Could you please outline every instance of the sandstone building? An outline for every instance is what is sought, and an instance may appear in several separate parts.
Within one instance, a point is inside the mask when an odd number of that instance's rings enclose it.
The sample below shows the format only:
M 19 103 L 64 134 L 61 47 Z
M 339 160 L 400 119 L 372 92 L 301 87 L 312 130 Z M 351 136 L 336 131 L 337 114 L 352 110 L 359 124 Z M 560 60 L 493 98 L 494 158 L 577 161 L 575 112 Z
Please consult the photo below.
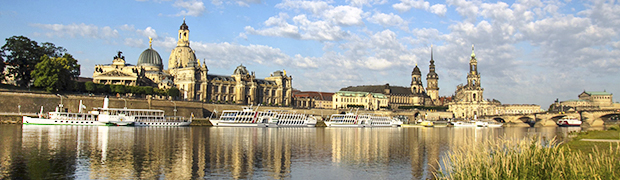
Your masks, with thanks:
M 480 116 L 491 115 L 514 114 L 521 114 L 542 112 L 539 105 L 521 105 L 517 104 L 513 105 L 503 105 L 498 101 L 493 101 L 485 100 L 483 94 L 484 90 L 481 86 L 481 74 L 478 72 L 476 56 L 474 52 L 474 47 L 472 44 L 472 51 L 469 66 L 469 72 L 467 75 L 467 84 L 463 85 L 462 84 L 457 86 L 454 97 L 452 102 L 448 103 L 448 111 L 452 111 L 454 118 L 460 118 L 458 119 L 467 118 L 472 119 Z
M 189 28 L 184 20 L 178 32 L 178 39 L 177 46 L 171 52 L 168 62 L 168 70 L 164 70 L 161 57 L 151 46 L 140 55 L 137 65 L 127 64 L 120 52 L 114 59 L 112 64 L 96 65 L 93 79 L 94 83 L 150 86 L 167 89 L 173 87 L 178 88 L 181 92 L 181 99 L 209 102 L 244 104 L 256 104 L 289 106 L 292 102 L 292 77 L 287 75 L 285 71 L 276 71 L 264 79 L 257 79 L 253 72 L 249 72 L 244 65 L 238 66 L 230 76 L 225 76 L 208 74 L 208 69 L 205 62 L 201 63 L 196 57 L 195 52 L 190 46 L 189 33 Z
M 387 100 L 387 104 L 385 106 L 381 105 L 376 107 L 389 107 L 393 109 L 396 109 L 401 106 L 441 106 L 442 102 L 438 94 L 439 89 L 438 82 L 439 77 L 435 70 L 432 48 L 431 45 L 431 55 L 429 68 L 429 72 L 426 77 L 427 83 L 427 88 L 425 89 L 422 80 L 422 74 L 419 67 L 416 65 L 412 71 L 411 76 L 411 82 L 410 87 L 396 86 L 390 86 L 389 84 L 381 85 L 374 85 L 352 86 L 342 88 L 335 94 L 351 94 L 355 91 L 355 94 L 363 94 L 367 95 L 368 93 L 383 94 Z M 346 108 L 349 103 L 352 105 L 359 102 L 337 102 L 334 97 L 334 108 Z M 372 107 L 373 110 L 376 104 L 371 105 L 364 104 L 365 107 Z
M 611 109 L 620 108 L 620 103 L 613 103 L 613 94 L 605 91 L 599 92 L 601 91 L 584 91 L 578 95 L 578 99 L 574 100 L 558 101 L 552 104 L 549 110 L 555 112 L 562 112 L 583 110 L 590 109 Z
M 389 100 L 387 96 L 381 93 L 360 92 L 344 91 L 338 91 L 332 96 L 333 101 L 332 106 L 333 109 L 342 108 L 353 108 L 357 107 L 366 109 L 371 110 L 378 110 L 382 108 L 386 108 L 388 106 Z

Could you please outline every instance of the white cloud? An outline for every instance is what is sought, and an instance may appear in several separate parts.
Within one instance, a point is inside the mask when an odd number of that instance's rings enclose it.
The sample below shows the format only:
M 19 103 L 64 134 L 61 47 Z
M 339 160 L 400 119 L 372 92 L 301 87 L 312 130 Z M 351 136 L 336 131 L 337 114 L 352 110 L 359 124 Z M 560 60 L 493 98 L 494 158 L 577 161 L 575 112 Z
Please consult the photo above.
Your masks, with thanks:
M 262 45 L 250 45 L 246 46 L 237 44 L 232 44 L 227 42 L 221 43 L 214 43 L 192 42 L 192 49 L 196 51 L 198 57 L 205 58 L 211 62 L 218 62 L 216 63 L 208 63 L 208 66 L 212 66 L 224 68 L 233 66 L 244 63 L 253 63 L 267 65 L 277 64 L 282 65 L 291 62 L 290 57 L 282 52 L 280 49 Z
M 346 0 L 347 3 L 348 1 L 351 6 L 360 7 L 365 5 L 369 6 L 377 4 L 379 4 L 379 5 L 387 3 L 387 0 Z
M 402 13 L 411 10 L 412 8 L 424 10 L 440 16 L 444 16 L 447 10 L 446 6 L 443 4 L 436 4 L 431 6 L 429 2 L 422 0 L 401 0 L 401 2 L 396 4 L 393 4 L 392 7 L 396 10 Z
M 456 6 L 456 10 L 463 18 L 468 20 L 470 22 L 474 22 L 476 21 L 476 17 L 478 13 L 479 8 L 478 7 L 475 3 L 471 1 L 461 0 L 446 0 L 447 4 L 452 6 L 452 5 Z
M 125 37 L 124 44 L 125 45 L 131 47 L 143 48 L 145 47 L 144 42 L 142 39 L 126 38 Z
M 377 24 L 381 25 L 385 27 L 395 26 L 398 27 L 402 27 L 406 28 L 408 23 L 405 21 L 399 16 L 392 13 L 388 14 L 377 12 L 374 15 L 368 18 L 368 21 Z
M 362 16 L 363 11 L 359 8 L 350 6 L 338 6 L 336 7 L 325 12 L 324 12 L 323 16 L 328 20 L 332 21 L 337 24 L 340 25 L 346 26 L 363 25 Z
M 203 14 L 206 10 L 203 2 L 201 1 L 193 0 L 185 1 L 181 0 L 177 0 L 173 5 L 175 7 L 183 9 L 178 14 L 177 12 L 176 16 L 199 16 Z
M 95 25 L 87 25 L 83 23 L 79 24 L 71 24 L 67 25 L 59 24 L 37 24 L 30 24 L 32 26 L 47 30 L 51 30 L 51 32 L 45 33 L 49 38 L 55 36 L 62 37 L 69 36 L 73 38 L 78 36 L 92 38 L 102 39 L 111 38 L 115 38 L 119 36 L 118 31 L 109 27 L 110 26 L 99 27 Z
M 447 11 L 447 9 L 445 5 L 443 4 L 434 4 L 436 5 L 432 5 L 429 9 L 429 12 L 442 16 L 444 16 Z
M 141 35 L 146 37 L 150 37 L 157 40 L 158 36 L 155 29 L 154 29 L 150 27 L 145 28 L 147 29 L 141 30 L 140 29 L 136 30 L 137 33 Z
M 426 10 L 427 9 L 430 7 L 430 3 L 423 0 L 401 0 L 401 2 L 396 4 L 392 5 L 393 8 L 401 12 L 405 12 L 408 11 L 413 8 Z
M 134 25 L 131 25 L 125 24 L 121 26 L 120 29 L 126 31 L 133 31 L 135 30 Z
M 310 21 L 304 14 L 291 18 L 295 25 L 290 24 L 286 22 L 289 16 L 285 13 L 281 13 L 277 16 L 271 17 L 264 23 L 268 28 L 257 30 L 252 27 L 248 26 L 245 27 L 245 31 L 250 34 L 255 34 L 265 36 L 285 37 L 299 39 L 325 41 L 325 40 L 329 41 L 340 40 L 348 36 L 348 33 L 343 31 L 340 27 L 325 21 Z
M 334 8 L 327 3 L 328 2 L 320 1 L 298 1 L 284 0 L 284 1 L 280 3 L 275 5 L 276 8 L 289 9 L 302 9 L 310 12 L 314 14 L 315 15 L 321 15 L 321 13 L 328 9 L 332 8 Z

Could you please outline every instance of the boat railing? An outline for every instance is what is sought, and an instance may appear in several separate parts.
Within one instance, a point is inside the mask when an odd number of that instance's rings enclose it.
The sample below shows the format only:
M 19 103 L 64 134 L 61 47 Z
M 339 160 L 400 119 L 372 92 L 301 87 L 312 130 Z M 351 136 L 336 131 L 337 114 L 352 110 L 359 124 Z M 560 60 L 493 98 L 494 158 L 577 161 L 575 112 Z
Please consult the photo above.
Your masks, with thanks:
M 186 117 L 178 116 L 166 116 L 166 121 L 169 122 L 187 122 L 189 121 L 184 118 Z
M 61 112 L 50 112 L 49 111 L 48 116 L 50 119 L 67 120 L 74 120 L 93 121 L 98 121 L 97 115 L 93 114 L 85 113 L 79 113 Z

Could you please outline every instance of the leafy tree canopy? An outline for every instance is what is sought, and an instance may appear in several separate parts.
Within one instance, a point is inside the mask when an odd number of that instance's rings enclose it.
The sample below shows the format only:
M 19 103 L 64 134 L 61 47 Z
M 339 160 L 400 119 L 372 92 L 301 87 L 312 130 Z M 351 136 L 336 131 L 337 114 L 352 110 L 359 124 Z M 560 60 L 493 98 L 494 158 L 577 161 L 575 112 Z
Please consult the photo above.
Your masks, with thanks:
M 46 55 L 49 57 L 60 57 L 64 55 L 67 50 L 61 47 L 57 47 L 52 43 L 47 42 L 40 45 L 35 41 L 23 36 L 14 36 L 6 39 L 6 43 L 0 48 L 0 59 L 2 59 L 8 67 L 8 74 L 4 74 L 6 75 L 14 77 L 17 85 L 23 87 L 27 87 L 32 79 L 31 72 L 35 69 L 35 65 L 41 61 L 43 56 Z
M 73 80 L 78 78 L 80 73 L 80 65 L 78 65 L 76 60 L 69 54 L 65 54 L 64 56 L 60 57 L 50 57 L 46 55 L 43 56 L 40 63 L 36 64 L 34 69 L 31 73 L 32 78 L 34 78 L 34 83 L 35 87 L 39 87 L 44 88 L 49 92 L 56 92 L 66 90 L 73 87 Z

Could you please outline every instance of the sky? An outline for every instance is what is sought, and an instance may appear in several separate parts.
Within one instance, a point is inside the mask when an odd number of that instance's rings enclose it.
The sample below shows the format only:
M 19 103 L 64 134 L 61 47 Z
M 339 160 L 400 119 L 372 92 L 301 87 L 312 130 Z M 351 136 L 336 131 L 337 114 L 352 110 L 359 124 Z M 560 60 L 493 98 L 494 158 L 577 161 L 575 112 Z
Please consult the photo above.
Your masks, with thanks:
M 190 30 L 190 46 L 196 53 L 197 58 L 207 63 L 209 74 L 231 75 L 236 67 L 242 64 L 262 79 L 277 70 L 284 70 L 293 77 L 293 88 L 304 91 L 334 92 L 346 86 L 371 85 L 411 86 L 411 71 L 418 64 L 423 76 L 427 75 L 432 45 L 441 96 L 452 96 L 458 84 L 465 84 L 471 52 L 474 44 L 485 99 L 498 99 L 504 104 L 539 104 L 544 110 L 556 100 L 578 99 L 577 95 L 584 91 L 606 91 L 612 93 L 620 93 L 620 3 L 615 1 L 539 0 L 500 1 L 462 0 L 431 1 L 417 0 L 388 1 L 384 0 L 307 1 L 221 0 L 168 0 L 44 1 L 0 1 L 0 38 L 23 35 L 38 42 L 50 42 L 67 49 L 81 64 L 81 77 L 92 77 L 95 64 L 110 64 L 118 51 L 122 51 L 128 64 L 136 64 L 140 53 L 149 47 L 149 37 L 153 38 L 153 47 L 161 56 L 166 70 L 171 50 L 176 46 L 178 30 L 184 19 Z

